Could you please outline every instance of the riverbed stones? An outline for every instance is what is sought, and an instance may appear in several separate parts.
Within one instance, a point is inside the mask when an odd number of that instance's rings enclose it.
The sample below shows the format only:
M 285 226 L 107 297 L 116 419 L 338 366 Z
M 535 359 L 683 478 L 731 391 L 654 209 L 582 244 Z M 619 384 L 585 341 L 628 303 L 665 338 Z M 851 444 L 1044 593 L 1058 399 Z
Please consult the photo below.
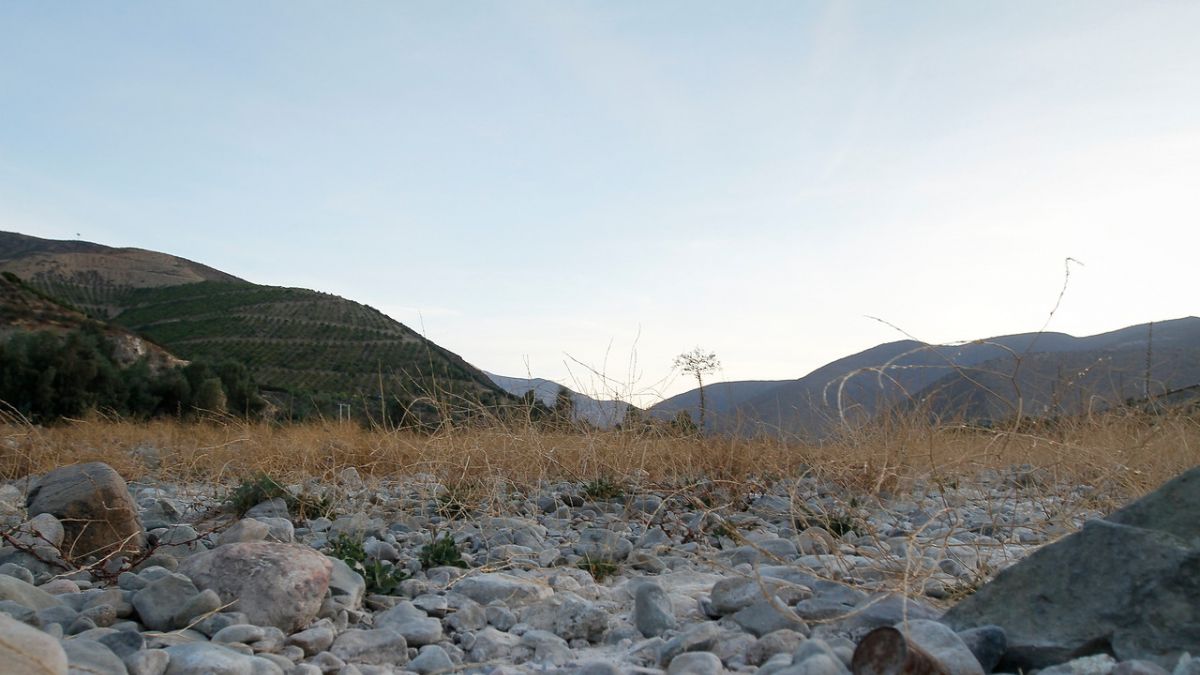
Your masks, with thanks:
M 100 461 L 63 467 L 50 471 L 41 478 L 29 492 L 26 502 L 29 515 L 50 514 L 59 520 L 64 530 L 62 549 L 64 555 L 81 560 L 91 556 L 103 556 L 118 552 L 138 552 L 143 544 L 143 530 L 135 503 L 125 482 L 113 468 Z
M 288 633 L 307 626 L 316 617 L 329 586 L 333 565 L 328 557 L 305 545 L 264 542 L 239 542 L 225 545 L 190 557 L 180 567 L 180 571 L 190 577 L 199 587 L 215 591 L 225 603 L 234 602 L 233 608 L 244 613 L 253 624 L 274 626 Z

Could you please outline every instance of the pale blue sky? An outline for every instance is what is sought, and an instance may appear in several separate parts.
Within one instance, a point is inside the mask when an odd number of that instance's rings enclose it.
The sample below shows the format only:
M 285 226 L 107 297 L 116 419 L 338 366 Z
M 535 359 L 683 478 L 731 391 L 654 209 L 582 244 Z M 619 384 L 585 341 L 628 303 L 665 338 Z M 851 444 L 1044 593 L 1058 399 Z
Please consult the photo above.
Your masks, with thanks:
M 717 352 L 724 365 L 716 379 L 796 378 L 834 358 L 903 336 L 866 315 L 881 317 L 928 341 L 951 341 L 1039 329 L 1059 294 L 1065 257 L 1081 259 L 1051 330 L 1083 334 L 1197 313 L 1196 272 L 1200 265 L 1200 2 L 695 2 L 0 2 L 0 230 L 160 250 L 197 260 L 256 282 L 320 289 L 371 304 L 494 373 L 555 378 L 593 393 L 607 393 L 572 357 L 616 379 L 621 394 L 676 393 L 691 383 L 670 373 L 672 356 L 698 344 Z

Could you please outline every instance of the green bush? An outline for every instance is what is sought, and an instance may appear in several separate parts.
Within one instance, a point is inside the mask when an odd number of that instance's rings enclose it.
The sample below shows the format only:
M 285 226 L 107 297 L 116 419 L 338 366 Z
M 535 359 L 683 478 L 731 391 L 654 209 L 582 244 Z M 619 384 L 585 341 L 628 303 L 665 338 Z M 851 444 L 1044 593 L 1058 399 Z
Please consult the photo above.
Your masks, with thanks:
M 468 564 L 462 559 L 460 551 L 452 536 L 448 533 L 444 533 L 441 537 L 435 537 L 430 543 L 425 545 L 420 552 L 419 557 L 421 564 L 425 569 L 442 566 L 451 566 L 463 568 L 467 568 Z

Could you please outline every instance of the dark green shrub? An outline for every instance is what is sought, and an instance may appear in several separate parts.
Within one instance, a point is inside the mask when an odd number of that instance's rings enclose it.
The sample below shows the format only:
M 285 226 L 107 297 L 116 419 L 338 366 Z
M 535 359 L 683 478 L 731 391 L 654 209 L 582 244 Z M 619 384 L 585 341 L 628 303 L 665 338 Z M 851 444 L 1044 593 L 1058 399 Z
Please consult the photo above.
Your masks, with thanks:
M 433 541 L 423 547 L 419 555 L 420 564 L 426 569 L 442 566 L 451 566 L 463 568 L 467 568 L 468 564 L 462 559 L 460 551 L 452 536 L 448 533 L 444 533 L 441 537 L 435 537 Z
M 582 489 L 585 496 L 593 500 L 604 500 L 618 498 L 624 495 L 624 488 L 618 483 L 607 477 L 602 476 L 585 484 Z

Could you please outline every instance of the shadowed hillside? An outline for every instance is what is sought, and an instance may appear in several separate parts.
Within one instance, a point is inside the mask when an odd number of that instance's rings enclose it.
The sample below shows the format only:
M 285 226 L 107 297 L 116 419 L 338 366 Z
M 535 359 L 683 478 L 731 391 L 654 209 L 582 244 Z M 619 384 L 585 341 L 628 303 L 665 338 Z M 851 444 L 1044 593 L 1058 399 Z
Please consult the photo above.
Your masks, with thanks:
M 115 249 L 85 242 L 57 242 L 4 232 L 0 238 L 0 268 L 26 278 L 33 288 L 143 335 L 184 359 L 231 360 L 244 364 L 263 389 L 331 399 L 368 398 L 375 411 L 389 405 L 397 415 L 417 406 L 427 418 L 443 405 L 492 405 L 512 400 L 482 373 L 461 358 L 374 309 L 340 297 L 304 289 L 264 286 L 246 282 L 226 273 L 173 256 L 136 249 Z

